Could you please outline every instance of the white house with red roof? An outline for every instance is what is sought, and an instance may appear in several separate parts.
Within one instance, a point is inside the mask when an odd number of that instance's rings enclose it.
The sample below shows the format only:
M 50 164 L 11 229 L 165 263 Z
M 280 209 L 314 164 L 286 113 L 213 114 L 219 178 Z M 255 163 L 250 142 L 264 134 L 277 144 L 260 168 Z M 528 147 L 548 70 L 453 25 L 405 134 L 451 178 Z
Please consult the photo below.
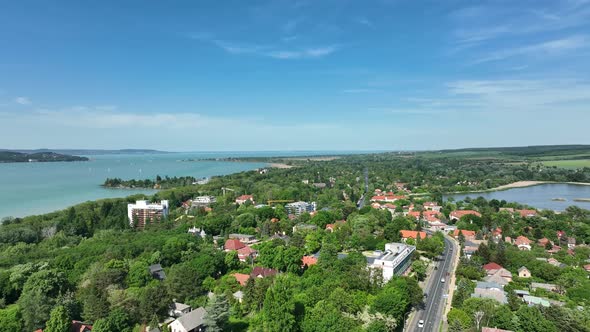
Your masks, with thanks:
M 389 192 L 384 195 L 376 195 L 371 198 L 372 203 L 373 202 L 394 202 L 401 199 L 406 199 L 406 196 L 400 195 L 395 195 L 391 192 Z
M 495 282 L 503 286 L 507 284 L 512 281 L 512 273 L 495 262 L 490 263 L 486 264 L 482 267 L 487 276 L 483 279 L 488 282 Z
M 450 213 L 449 218 L 451 220 L 457 221 L 461 219 L 461 217 L 468 215 L 472 215 L 474 216 L 481 217 L 481 214 L 478 212 L 474 210 L 455 210 Z
M 476 232 L 474 231 L 459 229 L 455 229 L 452 236 L 458 239 L 459 238 L 459 234 L 462 234 L 466 241 L 467 240 L 475 240 L 476 236 Z
M 242 196 L 237 197 L 235 201 L 236 204 L 241 205 L 249 201 L 253 204 L 255 204 L 255 202 L 253 198 L 253 195 L 240 195 Z
M 516 210 L 520 215 L 521 217 L 525 218 L 534 217 L 538 215 L 538 213 L 536 210 L 526 209 L 522 209 L 520 210 Z
M 243 262 L 247 261 L 250 258 L 255 258 L 257 254 L 257 251 L 248 246 L 237 239 L 227 239 L 224 245 L 224 251 L 228 252 L 231 251 L 237 251 L 239 260 Z
M 416 240 L 419 236 L 421 240 L 422 239 L 426 238 L 427 234 L 426 233 L 421 231 L 405 230 L 401 230 L 400 233 L 400 237 L 401 237 L 403 241 L 405 241 L 410 238 Z
M 514 240 L 514 244 L 520 249 L 518 250 L 525 250 L 530 251 L 531 249 L 531 240 L 524 236 L 519 236 Z

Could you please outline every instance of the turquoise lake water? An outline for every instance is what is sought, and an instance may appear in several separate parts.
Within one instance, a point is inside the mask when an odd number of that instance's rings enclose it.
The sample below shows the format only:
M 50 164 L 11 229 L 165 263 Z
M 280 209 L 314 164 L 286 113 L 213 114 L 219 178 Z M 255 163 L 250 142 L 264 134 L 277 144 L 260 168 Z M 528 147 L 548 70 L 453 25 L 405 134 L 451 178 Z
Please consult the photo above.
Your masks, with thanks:
M 50 212 L 66 208 L 81 202 L 103 198 L 124 197 L 132 194 L 141 193 L 151 194 L 156 190 L 141 190 L 105 189 L 100 186 L 106 178 L 139 179 L 155 179 L 156 175 L 165 176 L 191 176 L 198 178 L 235 173 L 267 166 L 263 163 L 247 163 L 212 161 L 181 161 L 204 159 L 235 157 L 303 156 L 349 154 L 361 153 L 357 151 L 267 151 L 263 152 L 204 152 L 157 154 L 109 155 L 94 155 L 88 156 L 91 160 L 86 162 L 10 163 L 0 163 L 0 219 L 7 216 L 20 217 Z
M 223 157 L 215 154 L 186 154 L 103 155 L 87 156 L 92 159 L 87 162 L 15 163 L 0 164 L 0 218 L 8 216 L 18 217 L 55 211 L 84 201 L 115 197 L 123 197 L 136 193 L 154 194 L 154 190 L 105 189 L 100 186 L 107 177 L 118 177 L 124 179 L 153 179 L 156 175 L 167 176 L 193 176 L 197 178 L 229 174 L 264 167 L 264 163 L 244 163 L 211 161 L 183 162 L 179 160 L 191 158 L 195 159 L 200 158 Z
M 494 199 L 501 200 L 505 200 L 509 202 L 517 202 L 541 209 L 546 209 L 558 211 L 563 211 L 569 206 L 574 205 L 586 209 L 590 209 L 590 202 L 584 202 L 574 201 L 574 199 L 585 198 L 590 198 L 590 186 L 585 185 L 565 184 L 542 184 L 533 186 L 520 188 L 514 188 L 500 191 L 449 195 L 443 195 L 445 200 L 449 197 L 453 197 L 456 201 L 463 200 L 467 197 L 476 198 L 481 196 L 488 200 Z M 553 198 L 562 198 L 566 201 L 554 201 Z

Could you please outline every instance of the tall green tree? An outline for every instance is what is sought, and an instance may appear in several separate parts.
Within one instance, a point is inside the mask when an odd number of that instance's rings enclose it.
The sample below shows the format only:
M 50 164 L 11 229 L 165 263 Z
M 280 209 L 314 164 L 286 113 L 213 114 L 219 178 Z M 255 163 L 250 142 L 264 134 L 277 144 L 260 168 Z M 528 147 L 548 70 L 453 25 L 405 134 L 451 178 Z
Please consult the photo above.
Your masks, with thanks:
M 229 319 L 230 312 L 229 311 L 229 303 L 227 299 L 225 294 L 221 294 L 217 295 L 215 294 L 210 297 L 209 302 L 206 308 L 207 314 L 205 317 L 205 327 L 208 332 L 219 332 L 224 331 Z
M 26 329 L 31 331 L 43 327 L 45 322 L 49 319 L 51 311 L 60 293 L 65 290 L 67 282 L 63 273 L 52 270 L 44 270 L 34 273 L 29 277 L 24 286 L 23 291 L 18 303 L 21 308 L 27 308 L 22 311 L 24 324 Z
M 293 301 L 293 282 L 289 276 L 279 276 L 276 277 L 272 286 L 267 291 L 265 296 L 263 309 L 264 319 L 264 329 L 267 331 L 296 331 L 295 310 L 295 305 Z
M 50 314 L 50 318 L 46 325 L 45 332 L 69 332 L 71 323 L 71 317 L 69 317 L 66 310 L 63 306 L 59 305 L 52 310 Z

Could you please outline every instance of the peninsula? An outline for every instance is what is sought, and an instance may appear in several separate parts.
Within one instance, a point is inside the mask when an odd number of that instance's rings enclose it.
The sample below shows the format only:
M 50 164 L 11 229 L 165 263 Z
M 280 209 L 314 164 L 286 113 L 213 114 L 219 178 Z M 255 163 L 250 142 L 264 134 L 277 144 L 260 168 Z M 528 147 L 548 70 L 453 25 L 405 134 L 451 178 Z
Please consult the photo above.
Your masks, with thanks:
M 77 156 L 57 153 L 48 151 L 48 152 L 25 153 L 21 152 L 9 151 L 0 151 L 0 163 L 32 162 L 60 162 L 67 161 L 65 162 L 76 161 L 87 161 L 90 160 L 86 157 Z

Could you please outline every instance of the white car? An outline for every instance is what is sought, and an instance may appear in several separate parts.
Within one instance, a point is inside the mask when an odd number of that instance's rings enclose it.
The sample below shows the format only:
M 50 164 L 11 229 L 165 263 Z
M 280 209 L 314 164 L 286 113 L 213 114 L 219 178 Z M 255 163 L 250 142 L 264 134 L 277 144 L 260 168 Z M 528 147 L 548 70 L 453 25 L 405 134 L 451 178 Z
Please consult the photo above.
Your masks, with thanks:
M 443 277 L 441 280 L 441 283 L 444 283 L 445 281 L 445 279 Z
M 419 320 L 418 325 L 419 328 L 423 328 L 424 326 L 424 320 Z

